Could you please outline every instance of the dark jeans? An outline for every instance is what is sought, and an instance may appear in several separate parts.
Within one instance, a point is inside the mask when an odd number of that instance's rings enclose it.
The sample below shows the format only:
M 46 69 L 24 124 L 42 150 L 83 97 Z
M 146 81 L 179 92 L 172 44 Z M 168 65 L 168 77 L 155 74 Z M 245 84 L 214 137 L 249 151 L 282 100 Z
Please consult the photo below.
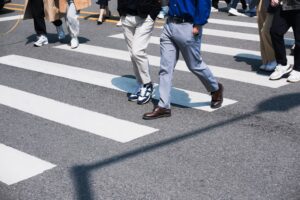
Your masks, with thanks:
M 236 9 L 239 2 L 239 0 L 232 0 L 231 4 L 231 8 L 232 8 Z M 242 8 L 245 10 L 247 7 L 247 5 L 246 0 L 240 0 L 241 4 L 242 4 Z
M 29 0 L 29 5 L 31 9 L 31 13 L 34 21 L 34 27 L 37 34 L 38 35 L 45 35 L 47 34 L 46 30 L 46 26 L 44 18 L 45 16 L 44 11 L 44 7 L 43 0 Z M 53 22 L 52 23 L 56 26 L 58 26 L 62 25 L 62 21 L 60 19 Z
M 279 64 L 283 65 L 287 65 L 286 50 L 284 40 L 284 35 L 288 30 L 291 26 L 292 27 L 294 35 L 295 40 L 294 61 L 294 68 L 295 70 L 300 71 L 300 10 L 288 11 L 282 11 L 281 7 L 279 7 L 274 14 L 273 22 L 270 31 L 272 41 L 275 53 L 276 60 Z
M 217 9 L 218 9 L 218 6 L 219 0 L 212 0 L 212 6 Z M 224 1 L 228 4 L 230 4 L 231 0 L 226 0 Z

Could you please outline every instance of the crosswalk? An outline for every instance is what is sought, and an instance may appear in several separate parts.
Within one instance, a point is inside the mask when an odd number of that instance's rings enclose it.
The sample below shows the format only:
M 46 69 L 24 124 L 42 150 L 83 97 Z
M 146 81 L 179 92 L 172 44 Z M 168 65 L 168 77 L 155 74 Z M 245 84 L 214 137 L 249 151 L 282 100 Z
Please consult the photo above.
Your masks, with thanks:
M 0 157 L 1 161 L 0 168 L 0 181 L 8 185 L 11 185 L 27 179 L 42 173 L 47 170 L 49 170 L 55 167 L 56 165 L 40 159 L 18 150 L 0 143 Z
M 24 91 L 11 87 L 0 85 L 0 104 L 10 108 L 36 116 L 50 121 L 82 131 L 88 135 L 91 134 L 118 142 L 125 143 L 152 134 L 159 134 L 159 128 L 147 126 L 125 119 L 120 119 L 106 114 L 100 113 L 36 94 Z M 37 72 L 42 74 L 93 85 L 108 89 L 126 93 L 132 91 L 135 85 L 134 79 L 114 74 L 86 69 L 77 66 L 62 64 L 55 61 L 47 61 L 40 58 L 31 57 L 20 55 L 10 54 L 0 57 L 0 68 L 4 66 L 7 67 L 21 69 L 30 72 Z M 42 173 L 55 167 L 56 165 L 40 159 L 8 146 L 4 144 L 0 144 L 0 160 L 8 160 L 4 164 L 0 162 L 0 181 L 8 185 L 14 184 Z M 268 75 L 254 72 L 235 69 L 230 68 L 230 66 L 213 66 L 209 66 L 215 76 L 232 82 L 248 84 L 252 87 L 260 87 L 277 89 L 288 84 L 287 80 L 270 81 Z M 63 53 L 75 54 L 74 58 L 78 59 L 79 55 L 85 55 L 94 56 L 100 60 L 106 58 L 117 60 L 123 62 L 130 63 L 129 53 L 125 50 L 89 44 L 82 44 L 76 49 L 70 49 L 69 45 L 62 44 L 53 46 L 50 51 L 60 51 Z M 219 110 L 212 110 L 209 105 L 211 96 L 205 93 L 174 87 L 172 91 L 172 103 L 177 105 L 194 109 L 198 112 L 206 112 L 213 113 Z M 260 51 L 210 44 L 205 41 L 201 47 L 202 51 L 219 55 L 231 57 L 240 57 L 260 61 Z M 255 42 L 258 44 L 259 38 L 257 34 L 249 33 L 240 33 L 231 31 L 205 28 L 203 33 L 204 35 L 215 36 L 232 41 L 239 40 Z M 235 21 L 211 18 L 209 22 L 215 24 L 221 24 L 224 26 L 228 26 L 257 28 L 257 23 L 250 22 Z M 229 98 L 225 96 L 224 103 L 221 109 L 237 105 L 241 99 Z M 149 55 L 149 61 L 151 66 L 158 68 L 160 64 L 160 57 L 157 55 Z M 183 60 L 179 60 L 175 70 L 179 72 L 189 72 Z M 108 36 L 112 41 L 117 42 L 124 39 L 122 34 L 112 34 Z M 154 45 L 158 48 L 159 42 L 159 36 L 152 36 L 150 43 Z M 19 18 L 19 16 L 0 18 L 0 20 L 14 20 Z M 293 44 L 293 38 L 285 38 L 287 46 Z M 155 82 L 155 91 L 154 98 L 159 99 L 157 84 Z M 289 56 L 289 62 L 293 63 L 293 58 Z

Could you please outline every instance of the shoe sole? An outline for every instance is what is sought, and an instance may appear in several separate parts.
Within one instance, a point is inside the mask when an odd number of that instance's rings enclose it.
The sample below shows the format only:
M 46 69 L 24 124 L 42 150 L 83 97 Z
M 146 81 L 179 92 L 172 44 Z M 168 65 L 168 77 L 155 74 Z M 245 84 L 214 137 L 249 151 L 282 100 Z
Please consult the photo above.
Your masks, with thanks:
M 153 97 L 148 97 L 148 99 L 144 101 L 141 101 L 137 100 L 137 104 L 140 105 L 142 105 L 148 103 L 151 99 Z
M 296 83 L 300 81 L 300 80 L 292 81 L 294 80 L 287 80 L 287 82 L 294 83 Z
M 43 44 L 39 45 L 34 44 L 34 47 L 41 47 L 48 44 L 48 42 L 44 42 L 46 43 L 41 43 Z
M 245 14 L 239 13 L 235 13 L 228 11 L 229 15 L 234 16 L 247 16 Z
M 212 109 L 216 109 L 221 107 L 223 102 L 222 100 L 221 103 L 217 106 L 211 106 Z
M 75 49 L 78 48 L 79 45 L 78 45 L 74 47 L 71 46 L 71 49 Z
M 164 115 L 160 115 L 155 117 L 149 117 L 143 116 L 143 119 L 146 120 L 159 119 L 157 118 L 169 117 L 172 115 L 170 114 L 162 114 Z
M 136 102 L 138 100 L 136 99 L 128 99 L 128 101 L 132 102 Z

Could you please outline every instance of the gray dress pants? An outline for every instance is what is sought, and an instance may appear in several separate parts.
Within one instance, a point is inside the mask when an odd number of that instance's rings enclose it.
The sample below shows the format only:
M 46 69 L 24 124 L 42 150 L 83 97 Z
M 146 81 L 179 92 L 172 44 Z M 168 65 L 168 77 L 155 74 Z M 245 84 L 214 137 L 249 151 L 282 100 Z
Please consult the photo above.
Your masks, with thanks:
M 217 81 L 208 67 L 202 60 L 200 50 L 202 31 L 195 37 L 192 32 L 193 26 L 191 23 L 182 23 L 178 24 L 167 22 L 164 27 L 163 31 L 161 35 L 160 43 L 161 59 L 159 75 L 160 80 L 159 85 L 159 91 L 160 95 L 159 106 L 165 108 L 170 108 L 170 99 L 172 83 L 173 72 L 179 56 L 180 51 L 184 59 L 189 70 L 196 75 L 199 79 L 204 85 L 208 92 L 213 92 L 219 90 Z

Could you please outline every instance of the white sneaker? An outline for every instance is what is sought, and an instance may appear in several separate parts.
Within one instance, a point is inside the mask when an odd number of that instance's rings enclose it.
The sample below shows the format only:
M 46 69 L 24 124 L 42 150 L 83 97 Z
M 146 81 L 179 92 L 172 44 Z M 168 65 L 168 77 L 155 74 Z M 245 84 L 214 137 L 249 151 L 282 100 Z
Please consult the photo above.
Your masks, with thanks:
M 78 47 L 79 46 L 79 42 L 77 37 L 72 37 L 71 42 L 70 40 L 70 45 L 72 49 L 74 49 Z
M 148 103 L 151 99 L 153 94 L 153 84 L 151 83 L 147 83 L 149 84 L 144 84 L 141 89 L 141 91 L 139 95 L 137 100 L 137 104 L 141 105 L 144 104 Z
M 218 8 L 217 10 L 216 8 L 212 6 L 211 8 L 211 12 L 218 12 Z
M 277 65 L 277 64 L 276 60 L 269 62 L 266 64 L 265 71 L 274 71 Z
M 48 44 L 48 40 L 46 36 L 44 35 L 39 35 L 41 36 L 37 36 L 37 40 L 34 44 L 35 47 L 40 47 L 44 45 Z
M 294 82 L 299 82 L 300 80 L 300 71 L 292 70 L 292 71 L 289 76 L 287 80 L 289 82 L 296 83 Z
M 246 16 L 246 15 L 239 12 L 235 9 L 234 8 L 230 8 L 228 12 L 230 15 L 237 16 Z
M 63 40 L 65 37 L 65 35 L 62 25 L 58 26 L 56 26 L 57 34 L 59 40 Z
M 282 66 L 284 65 L 279 64 L 275 69 L 275 71 L 270 75 L 269 79 L 272 80 L 277 80 L 279 79 L 286 74 L 287 74 L 291 72 L 293 68 L 291 64 L 290 66 L 289 64 Z
M 117 27 L 121 27 L 122 25 L 122 21 L 120 19 L 116 25 Z

